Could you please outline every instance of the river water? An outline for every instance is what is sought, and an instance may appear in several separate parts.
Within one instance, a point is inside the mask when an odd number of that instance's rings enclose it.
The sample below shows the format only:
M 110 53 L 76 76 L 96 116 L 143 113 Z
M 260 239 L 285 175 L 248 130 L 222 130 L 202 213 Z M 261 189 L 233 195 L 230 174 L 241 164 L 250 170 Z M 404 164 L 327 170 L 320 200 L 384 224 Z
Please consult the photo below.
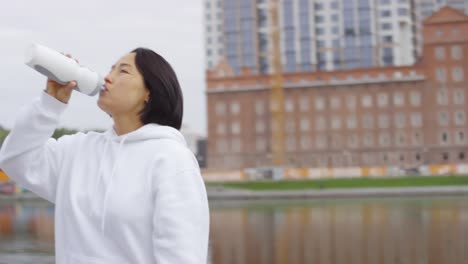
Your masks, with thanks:
M 468 263 L 468 197 L 440 197 L 434 198 L 341 199 L 335 200 L 283 201 L 229 202 L 211 202 L 210 263 L 222 264 L 358 264 L 461 264 Z M 45 202 L 4 203 L 0 205 L 0 263 L 17 264 L 24 263 L 45 264 L 54 263 L 53 233 L 53 207 Z

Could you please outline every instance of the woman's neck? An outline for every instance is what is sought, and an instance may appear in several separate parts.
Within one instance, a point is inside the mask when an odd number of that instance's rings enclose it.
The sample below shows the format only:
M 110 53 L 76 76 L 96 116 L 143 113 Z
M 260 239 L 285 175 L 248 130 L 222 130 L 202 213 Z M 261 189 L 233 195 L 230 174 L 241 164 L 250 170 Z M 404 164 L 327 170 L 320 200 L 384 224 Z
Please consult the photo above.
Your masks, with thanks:
M 114 125 L 114 129 L 117 135 L 121 135 L 129 133 L 138 129 L 143 126 L 143 124 L 138 116 L 136 117 L 123 116 L 117 117 L 113 116 Z

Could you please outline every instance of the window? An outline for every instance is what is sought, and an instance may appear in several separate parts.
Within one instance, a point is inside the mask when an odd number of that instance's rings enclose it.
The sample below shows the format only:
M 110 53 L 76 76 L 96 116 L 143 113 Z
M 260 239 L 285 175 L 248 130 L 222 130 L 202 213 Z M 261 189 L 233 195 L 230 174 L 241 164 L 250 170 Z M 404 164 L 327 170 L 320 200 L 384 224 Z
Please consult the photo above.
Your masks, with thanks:
M 338 21 L 340 18 L 338 14 L 332 14 L 331 17 L 331 21 L 338 22 Z M 338 27 L 333 27 L 332 30 L 333 34 L 338 34 Z
M 325 99 L 322 97 L 319 97 L 315 98 L 315 106 L 316 110 L 320 111 L 325 109 Z
M 299 101 L 299 105 L 300 111 L 305 112 L 309 111 L 309 99 L 306 97 L 301 97 Z
M 324 7 L 323 3 L 316 3 L 314 4 L 315 10 L 323 10 L 324 8 Z
M 449 136 L 447 132 L 441 132 L 440 135 L 439 140 L 440 144 L 445 145 L 449 143 Z
M 386 107 L 388 104 L 388 94 L 384 93 L 379 93 L 378 96 L 378 106 L 382 108 Z
M 452 69 L 452 80 L 455 82 L 462 82 L 464 79 L 464 73 L 463 68 L 459 67 L 455 67 L 453 68 Z
M 356 116 L 348 116 L 347 121 L 347 128 L 350 129 L 356 129 L 357 125 L 357 120 Z
M 456 111 L 455 114 L 455 124 L 458 126 L 464 126 L 465 124 L 465 112 L 463 111 Z
M 447 72 L 445 68 L 437 68 L 436 71 L 436 77 L 437 81 L 441 82 L 445 82 L 447 78 Z
M 382 128 L 389 128 L 390 125 L 389 116 L 385 114 L 381 114 L 380 116 L 379 114 L 379 127 Z
M 384 30 L 391 30 L 392 28 L 392 24 L 390 23 L 382 23 L 381 25 L 381 29 Z
M 285 128 L 287 133 L 294 133 L 295 131 L 295 120 L 293 119 L 289 119 L 287 120 L 286 120 L 285 124 Z
M 293 99 L 289 98 L 290 99 L 286 99 L 285 106 L 285 111 L 289 113 L 294 112 L 294 103 Z
M 333 148 L 341 148 L 342 144 L 342 139 L 340 135 L 339 134 L 335 134 L 333 135 L 332 136 L 332 143 L 331 141 Z
M 341 128 L 341 118 L 338 116 L 333 116 L 332 118 L 332 122 L 331 127 L 333 130 L 337 130 Z
M 451 51 L 452 59 L 457 60 L 461 60 L 463 57 L 463 52 L 461 46 L 457 45 L 455 45 L 451 47 Z
M 239 122 L 237 121 L 231 123 L 231 133 L 234 135 L 236 135 L 240 134 L 241 130 L 241 127 Z
M 336 97 L 332 97 L 331 100 L 330 105 L 332 109 L 336 109 L 335 110 L 340 108 L 341 102 L 340 98 Z
M 290 152 L 296 150 L 296 141 L 295 137 L 288 137 L 286 140 L 286 150 Z
M 310 127 L 310 124 L 308 119 L 306 118 L 302 118 L 300 122 L 300 130 L 304 132 L 305 132 L 309 131 Z
M 300 139 L 300 148 L 303 150 L 309 150 L 311 147 L 311 142 L 310 137 L 306 136 L 302 136 Z
M 457 145 L 461 145 L 465 144 L 465 132 L 463 131 L 457 131 L 455 135 L 456 143 Z
M 259 152 L 265 152 L 267 148 L 267 143 L 265 138 L 263 137 L 257 137 L 256 140 L 256 151 Z
M 442 152 L 442 157 L 443 161 L 448 161 L 449 159 L 449 153 L 445 152 L 443 154 Z
M 363 135 L 363 143 L 364 147 L 373 147 L 374 143 L 374 138 L 372 133 L 367 133 Z
M 437 103 L 440 105 L 447 105 L 449 100 L 448 99 L 448 93 L 447 89 L 439 89 L 437 93 Z
M 233 152 L 236 153 L 240 153 L 242 150 L 242 143 L 240 139 L 238 138 L 233 138 L 231 142 L 231 147 Z
M 265 105 L 264 101 L 257 100 L 255 103 L 255 110 L 257 115 L 263 115 L 265 112 Z
M 440 126 L 447 126 L 449 123 L 449 117 L 448 112 L 444 111 L 438 113 L 438 122 Z
M 423 136 L 421 132 L 419 131 L 414 131 L 412 135 L 412 144 L 415 146 L 419 146 L 423 145 Z
M 323 23 L 325 21 L 324 16 L 318 15 L 316 15 L 315 18 L 315 22 L 318 23 Z
M 393 14 L 391 14 L 391 10 L 382 10 L 381 12 L 381 16 L 384 17 L 389 17 Z
M 436 60 L 444 60 L 445 58 L 445 47 L 436 47 L 435 50 L 435 56 Z
M 421 113 L 412 113 L 411 116 L 411 126 L 414 127 L 421 127 L 422 125 L 422 117 Z
M 348 147 L 353 148 L 357 148 L 359 146 L 359 142 L 358 137 L 356 134 L 351 134 L 348 138 Z
M 326 34 L 325 33 L 325 29 L 323 28 L 316 28 L 316 35 L 319 36 Z
M 380 133 L 379 138 L 379 145 L 383 147 L 387 147 L 391 145 L 391 143 L 390 134 L 385 132 L 384 133 Z
M 406 8 L 399 8 L 398 11 L 398 15 L 401 16 L 407 16 L 408 14 L 408 9 Z
M 239 114 L 240 110 L 240 104 L 237 102 L 232 102 L 231 105 L 231 112 L 234 116 L 235 115 Z
M 374 124 L 374 120 L 372 114 L 365 114 L 363 117 L 363 128 L 368 129 L 369 129 L 373 128 Z
M 459 105 L 463 105 L 464 103 L 464 93 L 463 89 L 457 89 L 456 91 L 455 89 L 453 96 L 454 104 Z
M 397 131 L 395 134 L 395 141 L 397 146 L 405 146 L 406 142 L 406 136 L 404 132 L 402 131 Z
M 371 95 L 364 95 L 362 98 L 362 105 L 364 108 L 368 108 L 372 107 L 372 99 Z
M 396 127 L 400 128 L 404 128 L 405 126 L 406 121 L 404 113 L 398 113 L 396 114 L 395 115 L 395 123 Z
M 224 135 L 226 132 L 226 127 L 224 123 L 221 122 L 217 124 L 217 134 L 220 135 Z
M 410 93 L 410 102 L 412 106 L 417 107 L 421 105 L 421 93 L 416 91 L 414 91 Z
M 226 113 L 226 104 L 223 102 L 217 102 L 215 108 L 216 114 L 219 116 L 224 116 Z
M 265 122 L 263 121 L 257 120 L 257 122 L 255 124 L 255 130 L 257 134 L 261 134 L 265 132 L 266 128 Z
M 375 156 L 373 154 L 369 153 L 363 153 L 362 156 L 363 161 L 364 165 L 365 165 L 369 166 L 374 165 L 375 161 Z
M 356 108 L 356 96 L 352 95 L 350 96 L 348 96 L 346 100 L 347 106 L 348 109 L 352 110 Z
M 404 94 L 400 92 L 396 92 L 395 94 L 394 92 L 393 98 L 393 102 L 395 106 L 400 107 L 404 105 Z

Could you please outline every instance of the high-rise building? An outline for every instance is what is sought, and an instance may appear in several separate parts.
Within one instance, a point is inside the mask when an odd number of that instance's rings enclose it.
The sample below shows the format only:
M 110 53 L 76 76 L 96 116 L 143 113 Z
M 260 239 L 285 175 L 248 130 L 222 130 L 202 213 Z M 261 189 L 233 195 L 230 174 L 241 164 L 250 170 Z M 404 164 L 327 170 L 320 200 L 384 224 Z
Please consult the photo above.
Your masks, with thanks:
M 413 0 L 296 0 L 278 0 L 280 13 L 279 17 L 283 68 L 285 72 L 303 72 L 326 71 L 383 66 L 399 66 L 410 65 L 415 62 L 417 45 L 414 22 Z M 224 59 L 237 76 L 248 70 L 252 74 L 263 74 L 271 72 L 272 59 L 269 52 L 271 48 L 270 33 L 272 29 L 269 12 L 270 0 L 205 0 L 205 25 L 207 69 L 212 69 Z

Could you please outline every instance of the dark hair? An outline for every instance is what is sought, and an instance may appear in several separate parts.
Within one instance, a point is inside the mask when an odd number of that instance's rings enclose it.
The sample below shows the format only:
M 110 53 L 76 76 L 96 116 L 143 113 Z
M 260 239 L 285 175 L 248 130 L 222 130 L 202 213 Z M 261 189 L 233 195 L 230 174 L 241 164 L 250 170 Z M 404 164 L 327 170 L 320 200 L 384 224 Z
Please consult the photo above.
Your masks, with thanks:
M 161 125 L 170 126 L 178 130 L 181 128 L 183 113 L 183 95 L 176 75 L 170 64 L 161 56 L 152 50 L 145 48 L 136 48 L 131 52 L 136 54 L 135 59 L 135 63 L 138 71 L 142 74 L 145 86 L 150 91 L 149 99 L 144 108 L 140 113 L 140 118 L 143 124 L 155 123 Z

